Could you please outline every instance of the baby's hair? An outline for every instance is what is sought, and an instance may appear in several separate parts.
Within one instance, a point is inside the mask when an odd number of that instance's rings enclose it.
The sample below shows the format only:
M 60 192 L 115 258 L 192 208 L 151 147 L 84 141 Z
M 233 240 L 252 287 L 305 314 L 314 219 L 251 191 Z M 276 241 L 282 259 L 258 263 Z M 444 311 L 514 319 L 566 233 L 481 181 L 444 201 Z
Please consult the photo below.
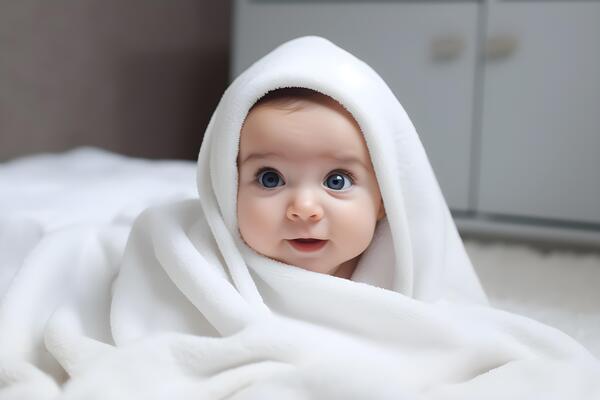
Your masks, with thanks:
M 301 87 L 286 87 L 272 90 L 268 92 L 260 98 L 256 102 L 251 108 L 250 111 L 259 105 L 268 103 L 268 104 L 278 108 L 289 110 L 290 112 L 297 111 L 305 106 L 307 102 L 329 102 L 333 100 L 332 98 L 315 90 Z

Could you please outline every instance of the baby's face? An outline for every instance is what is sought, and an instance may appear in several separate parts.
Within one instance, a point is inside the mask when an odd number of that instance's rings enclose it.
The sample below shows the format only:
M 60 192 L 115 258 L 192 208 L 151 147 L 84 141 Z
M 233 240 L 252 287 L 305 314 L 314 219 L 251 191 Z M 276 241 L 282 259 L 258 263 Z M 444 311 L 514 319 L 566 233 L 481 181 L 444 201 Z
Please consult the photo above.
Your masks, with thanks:
M 249 113 L 241 132 L 238 166 L 239 180 L 237 202 L 237 214 L 240 233 L 245 242 L 259 254 L 312 271 L 350 278 L 360 254 L 370 245 L 377 221 L 385 215 L 383 204 L 375 175 L 364 139 L 355 121 L 340 105 L 333 101 L 321 102 L 303 101 L 305 107 L 295 111 L 280 109 L 268 103 L 258 105 Z M 314 243 L 303 243 L 298 239 L 320 239 Z

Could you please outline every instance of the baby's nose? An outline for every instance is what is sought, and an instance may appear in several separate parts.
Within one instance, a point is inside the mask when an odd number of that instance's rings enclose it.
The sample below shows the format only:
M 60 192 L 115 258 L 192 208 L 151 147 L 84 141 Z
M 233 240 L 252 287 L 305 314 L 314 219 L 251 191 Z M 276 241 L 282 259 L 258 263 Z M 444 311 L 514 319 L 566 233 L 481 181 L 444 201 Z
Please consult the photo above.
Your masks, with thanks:
M 291 220 L 319 221 L 323 216 L 323 209 L 318 200 L 316 195 L 313 194 L 308 191 L 300 191 L 292 200 L 287 210 L 287 217 Z

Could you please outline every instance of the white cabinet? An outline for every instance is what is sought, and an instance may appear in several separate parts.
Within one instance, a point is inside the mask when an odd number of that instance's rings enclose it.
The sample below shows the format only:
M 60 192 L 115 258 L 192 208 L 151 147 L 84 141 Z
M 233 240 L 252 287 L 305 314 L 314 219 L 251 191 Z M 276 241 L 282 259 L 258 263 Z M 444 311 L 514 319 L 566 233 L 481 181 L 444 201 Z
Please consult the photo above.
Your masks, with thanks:
M 535 0 L 525 1 L 369 1 L 236 0 L 234 9 L 233 58 L 233 77 L 275 46 L 294 37 L 313 34 L 326 37 L 364 60 L 382 75 L 405 108 L 416 126 L 450 207 L 468 231 L 513 233 L 520 230 L 527 236 L 544 236 L 543 232 L 552 232 L 552 239 L 560 240 L 562 232 L 586 231 L 593 243 L 600 244 L 600 0 L 578 1 Z
M 489 51 L 484 68 L 480 171 L 478 183 L 479 193 L 476 208 L 480 212 L 506 215 L 600 224 L 600 1 L 573 2 L 565 1 L 534 1 L 504 2 L 496 1 L 489 6 L 486 43 L 497 49 Z

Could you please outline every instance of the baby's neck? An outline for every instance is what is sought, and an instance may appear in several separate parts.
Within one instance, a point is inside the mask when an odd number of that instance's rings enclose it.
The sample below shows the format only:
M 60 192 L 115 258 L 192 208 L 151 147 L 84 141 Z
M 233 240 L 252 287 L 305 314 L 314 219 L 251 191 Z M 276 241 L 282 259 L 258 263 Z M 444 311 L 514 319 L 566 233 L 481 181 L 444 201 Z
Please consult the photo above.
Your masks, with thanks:
M 360 255 L 343 263 L 339 266 L 333 275 L 342 278 L 347 279 L 351 279 L 352 276 L 360 258 Z

